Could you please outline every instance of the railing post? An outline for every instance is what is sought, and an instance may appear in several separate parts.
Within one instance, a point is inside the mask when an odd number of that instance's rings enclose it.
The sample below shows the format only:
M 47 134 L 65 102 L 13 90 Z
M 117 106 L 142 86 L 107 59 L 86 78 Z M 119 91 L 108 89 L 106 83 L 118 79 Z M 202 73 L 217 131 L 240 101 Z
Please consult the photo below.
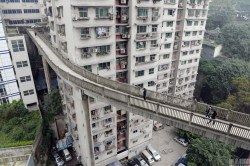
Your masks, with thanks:
M 232 110 L 228 109 L 226 117 L 226 120 L 229 120 L 230 115 L 231 111 Z
M 105 97 L 104 93 L 105 89 L 105 87 L 102 87 L 102 97 Z
M 130 97 L 131 99 L 130 95 L 127 95 L 127 105 L 130 106 Z
M 231 127 L 232 129 L 233 124 L 230 123 L 227 131 L 227 135 L 230 135 Z
M 157 105 L 156 114 L 160 113 L 159 112 L 160 106 L 159 102 Z
M 191 125 L 194 114 L 195 113 L 192 113 L 190 114 L 189 125 Z

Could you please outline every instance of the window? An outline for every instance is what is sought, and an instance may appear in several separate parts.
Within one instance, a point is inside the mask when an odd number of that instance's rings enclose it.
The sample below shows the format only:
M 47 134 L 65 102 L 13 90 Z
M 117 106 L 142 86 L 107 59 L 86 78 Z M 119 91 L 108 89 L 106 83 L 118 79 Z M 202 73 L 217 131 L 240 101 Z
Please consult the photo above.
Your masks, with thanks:
M 92 128 L 95 128 L 96 127 L 96 123 L 92 123 Z
M 96 8 L 96 17 L 98 18 L 100 18 L 105 17 L 103 18 L 107 17 L 108 17 L 108 8 L 103 7 L 101 8 Z
M 190 36 L 191 34 L 191 32 L 185 32 L 185 36 Z
M 5 96 L 6 94 L 6 90 L 4 85 L 0 85 L 0 96 Z
M 133 140 L 133 144 L 134 143 L 138 142 L 138 140 Z
M 104 63 L 100 63 L 98 64 L 99 70 L 108 69 L 110 69 L 110 62 L 106 62 Z
M 164 44 L 164 48 L 166 49 L 171 47 L 171 46 L 170 42 L 169 44 Z
M 201 24 L 199 25 L 203 26 L 204 25 L 204 21 L 201 21 Z
M 203 33 L 203 31 L 199 31 L 199 35 L 202 35 Z
M 97 38 L 106 37 L 110 36 L 109 35 L 109 27 L 96 27 L 95 29 Z
M 133 133 L 137 133 L 139 131 L 135 130 L 134 129 Z
M 156 57 L 156 56 L 157 55 L 153 54 L 151 55 L 150 56 L 150 61 L 154 61 Z
M 189 52 L 190 55 L 194 54 L 194 51 L 193 50 Z
M 25 67 L 28 66 L 28 62 L 26 61 L 18 61 L 20 62 L 16 62 L 17 68 Z
M 197 35 L 197 31 L 193 31 L 193 36 L 196 36 Z
M 148 10 L 145 8 L 139 8 L 138 11 L 138 17 L 147 17 L 148 15 Z
M 88 16 L 88 8 L 79 8 L 79 17 L 87 18 Z
M 89 35 L 89 28 L 81 28 L 80 30 L 81 38 L 86 37 L 86 35 Z
M 152 32 L 157 32 L 158 26 L 159 25 L 152 25 Z
M 168 21 L 167 23 L 167 27 L 173 27 L 173 21 Z
M 187 63 L 192 63 L 192 59 L 187 61 L 189 62 Z
M 110 45 L 106 45 L 108 46 L 101 46 L 97 47 L 98 51 L 98 52 L 102 52 L 109 53 L 110 51 Z
M 168 15 L 172 15 L 172 17 L 175 13 L 175 9 L 168 9 Z
M 159 14 L 159 10 L 158 9 L 154 9 L 153 7 L 152 12 L 152 17 L 158 17 L 159 16 L 158 12 Z
M 135 77 L 145 76 L 144 75 L 144 70 L 140 70 L 142 71 L 136 71 L 135 73 Z
M 156 85 L 155 84 L 155 82 L 154 81 L 150 81 L 149 83 L 148 81 L 148 87 Z
M 25 77 L 20 77 L 20 81 L 23 82 L 31 81 L 31 76 L 23 76 Z
M 163 59 L 169 59 L 170 55 L 171 54 L 164 54 L 163 57 Z
M 196 50 L 196 53 L 199 53 L 200 51 L 201 50 Z
M 22 0 L 22 2 L 34 3 L 39 1 L 37 0 Z M 14 0 L 12 0 L 12 1 L 13 1 Z
M 141 57 L 136 57 L 136 63 L 140 63 L 145 62 L 145 56 L 139 56 Z
M 4 2 L 13 3 L 20 2 L 20 0 L 0 0 L 0 2 Z
M 169 64 L 165 64 L 163 65 L 159 65 L 158 67 L 158 71 L 162 71 L 170 69 L 169 68 Z
M 13 49 L 14 52 L 24 51 L 24 47 L 23 40 L 12 40 L 11 42 Z
M 146 33 L 147 31 L 147 26 L 137 26 L 137 33 Z
M 2 13 L 5 14 L 17 14 L 22 13 L 22 10 L 20 9 L 5 9 L 7 10 L 2 10 Z M 24 10 L 25 10 L 25 9 L 24 8 Z
M 194 26 L 198 26 L 198 21 L 194 21 Z
M 89 71 L 92 72 L 92 66 L 91 65 L 88 65 L 84 66 L 84 70 L 85 69 Z
M 31 90 L 23 91 L 24 96 L 26 96 L 34 94 L 34 90 L 33 89 Z
M 187 26 L 192 26 L 192 21 L 187 21 Z
M 165 38 L 171 38 L 172 37 L 172 33 L 166 33 L 165 36 Z
M 198 62 L 198 59 L 197 58 L 193 61 Z
M 149 69 L 149 74 L 154 74 L 154 68 L 150 68 L 152 69 Z
M 24 9 L 24 13 L 39 13 L 40 12 L 39 9 Z
M 181 61 L 181 65 L 185 65 L 186 63 L 186 61 Z
M 184 56 L 189 54 L 188 53 L 187 50 L 185 53 L 184 51 L 182 55 Z
M 157 47 L 157 40 L 152 40 L 151 43 L 151 47 Z
M 143 88 L 143 84 L 136 84 L 138 85 L 134 85 L 141 88 Z
M 145 49 L 146 47 L 146 42 L 144 41 L 142 42 L 136 42 L 136 49 Z

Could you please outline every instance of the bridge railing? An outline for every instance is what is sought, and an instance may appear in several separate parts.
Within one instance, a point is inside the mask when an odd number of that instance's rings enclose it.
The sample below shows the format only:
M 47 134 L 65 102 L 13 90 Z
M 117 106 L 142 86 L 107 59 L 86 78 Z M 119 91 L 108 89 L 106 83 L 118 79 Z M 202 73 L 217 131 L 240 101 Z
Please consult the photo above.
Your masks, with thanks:
M 53 47 L 52 48 L 52 43 L 46 38 L 44 34 L 34 30 L 39 38 L 44 41 L 44 42 L 54 53 L 60 60 L 64 62 L 64 64 L 73 70 L 73 71 L 87 79 L 103 86 L 126 93 L 139 97 L 142 96 L 142 89 L 134 86 L 105 78 L 97 75 L 87 70 L 80 66 L 78 66 L 61 55 L 58 50 Z M 174 96 L 158 93 L 153 91 L 147 90 L 147 98 L 150 100 L 159 102 L 163 104 L 167 104 L 171 106 L 182 108 L 190 111 L 199 113 L 204 114 L 209 105 L 192 100 L 188 100 Z M 212 106 L 213 110 L 216 110 L 218 118 L 246 126 L 250 126 L 250 115 L 218 107 L 214 106 Z M 90 86 L 92 85 L 87 85 Z
M 143 98 L 130 95 L 132 94 L 127 93 L 104 86 L 102 84 L 98 84 L 85 79 L 85 78 L 81 79 L 63 70 L 49 59 L 47 55 L 44 50 L 40 46 L 39 50 L 44 54 L 46 60 L 56 73 L 66 79 L 78 86 L 88 90 L 96 93 L 106 98 L 110 98 L 115 100 L 119 102 L 127 104 L 129 106 L 138 107 L 144 111 L 148 111 L 151 115 L 156 114 L 165 118 L 168 118 L 172 120 L 175 119 L 184 123 L 191 125 L 199 126 L 203 128 L 207 128 L 207 129 L 238 138 L 249 141 L 250 132 L 249 128 L 237 125 L 230 122 L 218 119 L 214 120 L 215 124 L 213 125 L 208 123 L 209 120 L 199 113 L 188 111 L 185 109 L 180 108 L 176 108 L 176 106 L 170 106 L 170 105 L 158 102 L 158 100 L 155 101 L 151 100 L 143 100 Z M 177 100 L 177 102 L 181 102 L 181 100 Z M 159 96 L 154 96 L 158 99 Z M 37 44 L 38 48 L 39 46 L 38 42 Z M 36 40 L 33 41 L 36 42 Z M 157 95 L 159 94 L 154 94 Z

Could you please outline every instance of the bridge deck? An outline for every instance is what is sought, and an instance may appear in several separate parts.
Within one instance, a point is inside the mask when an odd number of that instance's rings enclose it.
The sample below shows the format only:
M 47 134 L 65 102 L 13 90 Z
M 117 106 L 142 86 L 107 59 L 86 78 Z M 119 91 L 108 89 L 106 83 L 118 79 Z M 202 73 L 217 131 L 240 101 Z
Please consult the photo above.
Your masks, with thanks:
M 28 30 L 27 32 L 38 48 L 41 54 L 56 73 L 62 77 L 74 83 L 79 87 L 90 91 L 103 98 L 108 98 L 108 99 L 127 106 L 129 111 L 132 108 L 140 110 L 142 112 L 147 112 L 150 114 L 156 116 L 149 116 L 153 118 L 157 116 L 175 121 L 178 123 L 186 124 L 200 129 L 206 132 L 217 133 L 231 139 L 236 140 L 248 145 L 247 146 L 250 150 L 250 127 L 248 127 L 250 122 L 249 115 L 226 110 L 215 107 L 217 110 L 219 118 L 215 120 L 216 124 L 207 124 L 208 119 L 204 118 L 204 111 L 205 107 L 200 107 L 200 105 L 195 102 L 189 101 L 160 94 L 153 92 L 149 92 L 149 97 L 146 101 L 139 97 L 141 95 L 141 91 L 139 88 L 124 84 L 101 77 L 87 71 L 79 67 L 74 65 L 66 59 L 61 56 L 55 49 L 51 47 L 48 41 L 40 34 L 35 35 L 34 30 Z

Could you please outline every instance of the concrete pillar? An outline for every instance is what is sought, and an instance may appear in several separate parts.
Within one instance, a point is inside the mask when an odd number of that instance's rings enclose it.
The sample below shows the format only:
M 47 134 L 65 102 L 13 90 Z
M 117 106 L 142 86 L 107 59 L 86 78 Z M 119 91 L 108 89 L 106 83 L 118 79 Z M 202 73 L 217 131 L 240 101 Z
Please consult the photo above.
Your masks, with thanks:
M 42 55 L 42 60 L 45 76 L 45 78 L 47 86 L 48 93 L 52 92 L 51 91 L 51 83 L 49 70 L 49 66 L 47 62 L 46 61 Z

